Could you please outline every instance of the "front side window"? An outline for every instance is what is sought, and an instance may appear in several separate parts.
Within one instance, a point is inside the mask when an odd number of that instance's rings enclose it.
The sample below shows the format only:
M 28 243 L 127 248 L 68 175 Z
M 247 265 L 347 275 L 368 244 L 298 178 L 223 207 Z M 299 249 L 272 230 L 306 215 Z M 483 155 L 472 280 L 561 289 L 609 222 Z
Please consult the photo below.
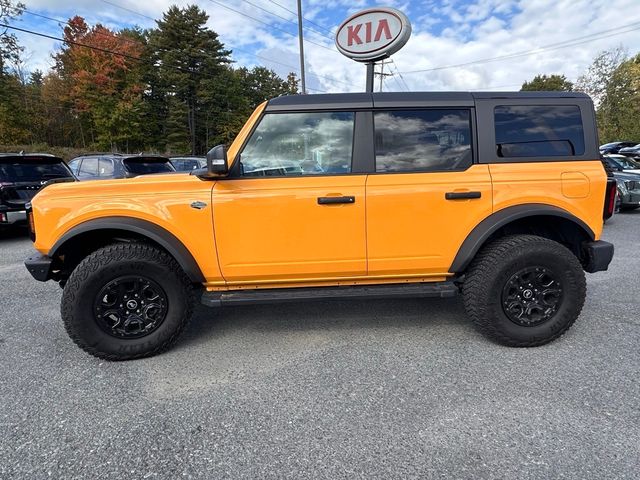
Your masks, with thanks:
M 583 155 L 585 151 L 585 145 L 581 114 L 579 107 L 575 105 L 520 105 L 516 106 L 498 106 L 494 108 L 496 148 L 498 157 L 537 157 L 560 156 L 576 156 Z
M 250 138 L 241 154 L 241 161 L 243 176 L 253 177 L 305 175 L 339 174 L 350 173 L 351 165 L 354 124 L 354 112 L 310 112 L 304 113 L 266 114 Z
M 470 110 L 462 109 L 431 109 L 418 111 L 396 111 L 378 112 L 374 114 L 375 132 L 376 172 L 401 172 L 464 170 L 472 164 Z

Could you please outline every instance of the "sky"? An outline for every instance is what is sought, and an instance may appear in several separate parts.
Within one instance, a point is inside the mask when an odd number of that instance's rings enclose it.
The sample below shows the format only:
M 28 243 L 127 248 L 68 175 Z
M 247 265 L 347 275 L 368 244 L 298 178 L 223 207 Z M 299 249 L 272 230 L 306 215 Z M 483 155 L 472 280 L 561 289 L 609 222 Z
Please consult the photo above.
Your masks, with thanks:
M 365 66 L 341 55 L 335 48 L 333 38 L 339 24 L 355 11 L 378 5 L 394 7 L 404 12 L 412 23 L 412 34 L 407 44 L 391 58 L 394 62 L 384 68 L 394 76 L 384 77 L 383 91 L 518 90 L 523 83 L 538 74 L 563 74 L 573 82 L 583 73 L 600 51 L 622 46 L 632 55 L 640 53 L 640 6 L 637 0 L 424 0 L 418 1 L 386 0 L 381 2 L 358 0 L 302 0 L 308 93 L 363 91 L 365 86 Z M 290 71 L 299 72 L 299 59 L 295 0 L 89 0 L 62 1 L 56 0 L 23 0 L 27 11 L 11 24 L 60 38 L 63 24 L 33 15 L 38 14 L 66 21 L 75 15 L 83 16 L 89 24 L 100 23 L 114 29 L 137 26 L 151 29 L 170 5 L 197 4 L 210 15 L 208 26 L 217 33 L 238 66 L 266 66 L 285 78 Z M 60 46 L 60 42 L 18 32 L 20 43 L 25 46 L 26 70 L 47 70 L 52 66 L 51 54 Z M 381 86 L 376 79 L 376 91 Z

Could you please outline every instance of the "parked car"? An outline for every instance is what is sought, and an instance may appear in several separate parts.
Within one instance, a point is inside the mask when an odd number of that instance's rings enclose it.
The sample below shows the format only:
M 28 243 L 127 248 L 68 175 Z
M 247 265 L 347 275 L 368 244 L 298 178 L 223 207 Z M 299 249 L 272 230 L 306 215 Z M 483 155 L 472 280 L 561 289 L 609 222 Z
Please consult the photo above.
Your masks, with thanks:
M 80 181 L 91 180 L 99 180 L 129 178 L 147 174 L 168 173 L 177 171 L 167 157 L 156 155 L 129 155 L 113 153 L 106 154 L 95 154 L 85 155 L 75 158 L 69 162 L 69 166 L 73 172 Z
M 613 142 L 602 145 L 599 148 L 600 153 L 605 154 L 618 153 L 621 148 L 632 147 L 638 145 L 639 142 L 621 141 Z
M 177 171 L 191 171 L 207 167 L 206 157 L 184 156 L 185 157 L 169 157 L 172 164 Z
M 13 225 L 17 223 L 26 223 L 25 205 L 46 185 L 51 182 L 62 181 L 75 181 L 73 174 L 61 158 L 47 154 L 35 153 L 29 154 L 17 153 L 1 153 L 0 158 L 0 227 Z
M 635 145 L 637 146 L 623 148 L 619 149 L 618 153 L 625 156 L 637 159 L 640 159 L 640 145 Z
M 535 347 L 555 340 L 570 328 L 583 309 L 587 287 L 585 273 L 606 270 L 614 255 L 614 245 L 602 240 L 603 220 L 610 217 L 615 207 L 616 181 L 608 177 L 600 159 L 592 100 L 587 95 L 573 92 L 456 93 L 399 92 L 280 96 L 258 106 L 228 150 L 220 144 L 208 153 L 208 168 L 193 175 L 151 176 L 133 182 L 116 180 L 98 185 L 52 186 L 34 199 L 29 214 L 38 254 L 24 262 L 36 281 L 58 280 L 63 287 L 60 315 L 72 340 L 91 355 L 110 360 L 127 360 L 161 353 L 175 342 L 191 317 L 196 299 L 209 307 L 316 299 L 395 296 L 448 297 L 460 294 L 471 321 L 491 340 L 512 347 Z
M 620 201 L 619 208 L 621 211 L 630 210 L 634 210 L 640 207 L 640 174 L 627 173 L 623 172 L 615 172 L 614 174 L 617 184 L 618 194 Z
M 640 162 L 630 158 L 623 155 L 615 154 L 608 155 L 603 155 L 603 159 L 610 168 L 614 171 L 623 171 L 631 173 L 640 173 Z

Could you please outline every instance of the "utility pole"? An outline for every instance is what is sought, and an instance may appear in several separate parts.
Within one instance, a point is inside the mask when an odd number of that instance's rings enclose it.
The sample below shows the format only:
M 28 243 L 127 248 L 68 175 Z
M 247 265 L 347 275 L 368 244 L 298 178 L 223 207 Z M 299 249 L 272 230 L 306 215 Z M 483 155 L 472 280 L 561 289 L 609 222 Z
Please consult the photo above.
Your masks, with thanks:
M 384 73 L 384 68 L 385 64 L 389 64 L 392 62 L 386 62 L 387 59 L 383 59 L 380 63 L 380 72 L 375 72 L 374 75 L 376 75 L 380 76 L 379 91 L 382 92 L 383 88 L 383 83 L 384 77 L 389 77 L 395 75 L 392 73 Z
M 298 24 L 299 47 L 300 59 L 301 81 L 301 93 L 306 95 L 305 69 L 304 52 L 303 38 L 302 9 L 301 0 L 297 0 Z

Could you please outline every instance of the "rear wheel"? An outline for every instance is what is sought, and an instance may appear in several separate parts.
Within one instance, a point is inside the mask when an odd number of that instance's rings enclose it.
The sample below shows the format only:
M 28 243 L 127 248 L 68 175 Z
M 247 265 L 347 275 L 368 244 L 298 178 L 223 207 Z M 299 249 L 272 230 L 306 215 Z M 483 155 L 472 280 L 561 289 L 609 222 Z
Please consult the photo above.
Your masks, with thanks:
M 502 344 L 517 347 L 539 346 L 552 341 L 562 335 L 575 321 L 580 313 L 585 300 L 586 284 L 584 272 L 580 263 L 573 253 L 561 244 L 545 238 L 529 235 L 516 235 L 498 239 L 483 248 L 469 268 L 463 286 L 463 298 L 466 311 L 480 331 L 490 338 Z
M 66 330 L 75 343 L 92 355 L 109 360 L 128 360 L 157 354 L 169 348 L 176 340 L 188 322 L 192 314 L 194 302 L 193 290 L 188 278 L 174 259 L 165 252 L 146 244 L 134 243 L 122 243 L 101 248 L 84 259 L 72 273 L 63 290 L 61 311 Z

